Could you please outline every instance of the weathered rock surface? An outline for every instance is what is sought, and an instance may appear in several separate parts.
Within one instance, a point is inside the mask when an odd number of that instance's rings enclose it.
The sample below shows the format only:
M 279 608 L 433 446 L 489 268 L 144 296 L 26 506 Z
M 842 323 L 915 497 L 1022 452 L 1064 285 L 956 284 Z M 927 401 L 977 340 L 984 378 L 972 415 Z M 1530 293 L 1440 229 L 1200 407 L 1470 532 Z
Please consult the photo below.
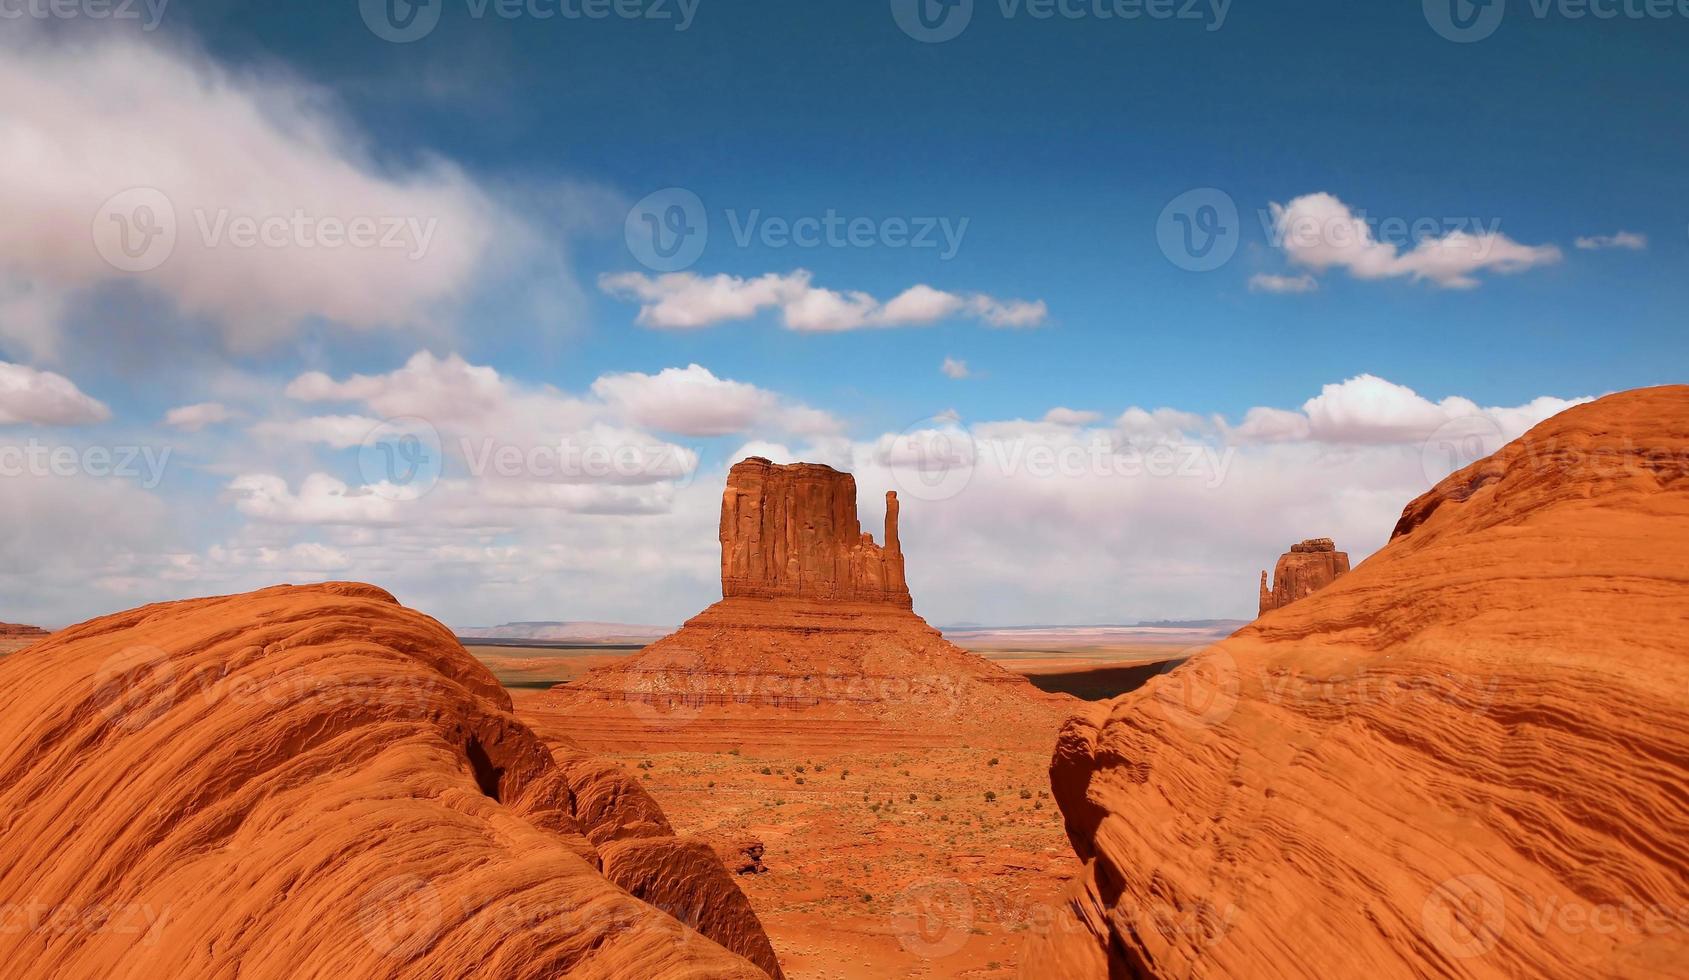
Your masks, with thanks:
M 0 959 L 7 977 L 365 977 L 548 976 L 779 977 L 770 945 L 730 874 L 695 844 L 674 838 L 660 809 L 626 772 L 559 744 L 554 751 L 512 715 L 506 693 L 440 624 L 368 585 L 335 583 L 144 607 L 68 628 L 0 664 L 0 910 Z M 675 856 L 673 867 L 652 871 L 653 855 Z
M 1051 784 L 1085 870 L 1052 927 L 1028 942 L 1022 970 L 1029 977 L 1689 977 L 1689 533 L 1689 386 L 1622 392 L 1565 412 L 1408 504 L 1391 543 L 1337 583 L 1248 627 L 1147 686 L 1067 723 L 1052 759 Z
M 40 638 L 49 635 L 47 631 L 38 627 L 5 623 L 0 623 L 0 638 Z
M 911 608 L 898 532 L 899 506 L 894 492 L 888 492 L 883 548 L 862 530 L 857 515 L 857 490 L 854 477 L 823 465 L 802 463 L 780 466 L 754 456 L 731 467 L 724 493 L 720 525 L 723 597 L 798 597 L 824 600 L 886 602 Z
M 1335 544 L 1329 537 L 1303 540 L 1278 559 L 1273 574 L 1271 590 L 1268 586 L 1268 573 L 1262 570 L 1258 614 L 1264 614 L 1304 598 L 1329 585 L 1350 570 L 1349 555 L 1336 550 Z
M 1025 678 L 953 645 L 914 613 L 905 581 L 895 494 L 889 494 L 884 549 L 859 530 L 853 477 L 827 467 L 803 463 L 781 466 L 754 457 L 733 466 L 722 502 L 721 537 L 724 598 L 635 656 L 597 669 L 550 692 L 544 702 L 524 706 L 590 748 L 635 744 L 647 747 L 729 747 L 744 742 L 744 729 L 775 717 L 804 717 L 845 733 L 854 722 L 931 732 L 934 725 L 990 725 L 1006 713 L 1028 709 L 1057 713 L 1071 699 L 1038 691 Z

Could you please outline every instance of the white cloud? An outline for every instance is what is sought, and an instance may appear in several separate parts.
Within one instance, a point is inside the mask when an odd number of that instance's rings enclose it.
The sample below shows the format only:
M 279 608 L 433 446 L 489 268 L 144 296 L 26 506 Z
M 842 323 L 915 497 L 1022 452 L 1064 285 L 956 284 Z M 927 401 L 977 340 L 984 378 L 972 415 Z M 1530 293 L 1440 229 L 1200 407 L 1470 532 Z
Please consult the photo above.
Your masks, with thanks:
M 111 416 L 109 409 L 101 402 L 85 394 L 70 380 L 58 374 L 21 365 L 0 361 L 0 424 L 80 425 L 107 421 Z
M 324 473 L 312 473 L 304 479 L 295 494 L 282 477 L 266 474 L 243 475 L 230 482 L 227 489 L 240 513 L 259 520 L 274 523 L 316 525 L 390 525 L 400 522 L 400 501 L 417 497 L 413 489 L 383 484 L 376 487 L 351 488 L 344 482 Z
M 683 435 L 715 436 L 744 432 L 760 426 L 801 435 L 819 435 L 840 432 L 843 425 L 826 412 L 799 405 L 789 405 L 773 392 L 746 383 L 722 379 L 696 363 L 684 368 L 667 368 L 654 375 L 635 372 L 603 375 L 592 384 L 592 392 L 625 419 L 637 425 Z
M 672 273 L 653 277 L 638 272 L 601 276 L 600 287 L 611 296 L 640 303 L 639 324 L 662 329 L 697 329 L 728 321 L 747 319 L 766 309 L 779 309 L 785 328 L 802 332 L 826 332 L 925 325 L 956 317 L 974 318 L 996 327 L 1035 327 L 1046 321 L 1049 312 L 1043 301 L 1002 300 L 982 294 L 953 294 L 920 284 L 883 303 L 863 291 L 840 292 L 811 285 L 812 274 L 802 269 L 783 275 L 771 273 L 749 279 L 723 274 L 705 277 L 692 272 Z
M 1339 266 L 1355 277 L 1368 280 L 1403 277 L 1430 282 L 1442 288 L 1473 288 L 1481 284 L 1475 273 L 1486 271 L 1513 273 L 1559 261 L 1563 256 L 1555 245 L 1525 246 L 1496 231 L 1455 229 L 1440 237 L 1425 237 L 1404 254 L 1395 243 L 1379 241 L 1366 221 L 1339 199 L 1323 192 L 1296 197 L 1288 205 L 1270 204 L 1275 238 L 1291 261 L 1320 273 Z
M 1093 411 L 1078 410 L 1062 407 L 1056 407 L 1049 410 L 1042 420 L 1048 423 L 1067 426 L 1085 426 L 1100 420 L 1101 414 Z
M 430 158 L 397 171 L 375 161 L 362 135 L 346 127 L 326 93 L 277 70 L 231 72 L 197 51 L 125 34 L 57 34 L 25 25 L 0 38 L 0 86 L 7 94 L 6 121 L 0 128 L 0 214 L 0 295 L 0 336 L 49 357 L 57 346 L 65 304 L 78 292 L 112 280 L 129 279 L 168 298 L 182 314 L 211 322 L 233 347 L 251 347 L 288 335 L 302 319 L 320 317 L 353 329 L 429 323 L 440 305 L 459 299 L 491 249 L 521 226 L 455 166 Z M 135 188 L 156 189 L 146 219 L 152 227 L 175 230 L 175 247 L 157 268 L 125 273 L 101 259 L 95 239 L 112 244 L 138 214 L 126 199 L 116 213 L 101 210 L 115 196 Z M 326 223 L 368 219 L 401 223 L 404 247 L 335 245 Z M 229 231 L 238 221 L 279 221 L 269 241 L 241 247 Z M 424 250 L 417 230 L 433 228 Z
M 1538 422 L 1589 399 L 1538 398 L 1521 406 L 1483 407 L 1468 399 L 1454 395 L 1435 403 L 1409 388 L 1367 373 L 1323 387 L 1320 394 L 1306 401 L 1299 412 L 1267 407 L 1250 408 L 1240 426 L 1220 426 L 1227 440 L 1236 444 L 1308 441 L 1334 446 L 1359 445 L 1418 445 L 1449 424 L 1470 420 L 1503 441 L 1516 438 Z
M 216 402 L 205 402 L 176 407 L 168 410 L 163 420 L 167 426 L 189 432 L 198 432 L 208 427 L 221 424 L 234 418 L 235 414 L 224 404 Z
M 272 420 L 259 423 L 251 427 L 252 434 L 263 439 L 302 443 L 317 443 L 336 449 L 345 449 L 360 445 L 383 425 L 382 420 L 360 415 L 329 415 L 282 421 Z
M 1578 237 L 1575 241 L 1576 247 L 1583 250 L 1622 249 L 1639 251 L 1647 249 L 1648 239 L 1646 235 L 1624 231 L 1620 231 L 1612 235 L 1606 235 Z
M 1248 281 L 1251 291 L 1274 293 L 1303 293 L 1317 291 L 1319 282 L 1310 274 L 1290 276 L 1267 274 L 1256 274 Z
M 940 366 L 940 370 L 946 377 L 956 380 L 967 379 L 971 373 L 966 361 L 953 358 L 945 357 Z

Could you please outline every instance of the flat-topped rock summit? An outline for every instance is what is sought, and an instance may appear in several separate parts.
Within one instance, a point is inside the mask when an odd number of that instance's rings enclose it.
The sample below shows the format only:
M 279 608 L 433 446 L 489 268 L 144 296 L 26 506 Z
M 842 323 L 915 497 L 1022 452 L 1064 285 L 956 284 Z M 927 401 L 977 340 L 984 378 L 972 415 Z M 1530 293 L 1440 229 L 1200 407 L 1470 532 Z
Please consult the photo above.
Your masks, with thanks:
M 1276 562 L 1270 589 L 1267 571 L 1262 570 L 1259 600 L 1259 614 L 1263 615 L 1304 598 L 1329 585 L 1351 570 L 1348 553 L 1338 551 L 1332 538 L 1309 538 L 1295 545 Z
M 935 723 L 982 724 L 1025 709 L 1054 714 L 1066 699 L 1039 691 L 1025 678 L 952 644 L 913 611 L 898 530 L 899 508 L 895 493 L 887 493 L 883 545 L 860 528 L 855 478 L 826 466 L 806 463 L 780 465 L 754 456 L 731 467 L 723 497 L 720 527 L 723 598 L 632 658 L 591 671 L 580 680 L 554 688 L 540 709 L 585 744 L 721 741 L 735 742 L 729 731 L 755 729 L 762 739 L 788 741 L 809 721 L 826 721 L 826 739 L 838 739 L 858 724 L 880 731 L 906 724 L 912 732 Z

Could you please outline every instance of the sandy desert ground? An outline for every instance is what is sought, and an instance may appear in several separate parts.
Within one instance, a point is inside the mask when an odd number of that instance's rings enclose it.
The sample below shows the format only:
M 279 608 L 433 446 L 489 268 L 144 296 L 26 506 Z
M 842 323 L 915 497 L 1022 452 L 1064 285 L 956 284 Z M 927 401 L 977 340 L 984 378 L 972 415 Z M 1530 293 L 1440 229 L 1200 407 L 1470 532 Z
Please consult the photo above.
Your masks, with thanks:
M 597 666 L 630 656 L 627 650 L 468 646 L 510 689 L 519 717 L 543 735 L 565 735 L 592 743 L 597 753 L 636 772 L 679 832 L 708 839 L 730 857 L 751 840 L 763 844 L 763 871 L 737 877 L 775 946 L 788 977 L 798 980 L 846 980 L 888 977 L 1011 977 L 1028 931 L 1049 928 L 1064 889 L 1080 869 L 1049 793 L 1048 766 L 1058 724 L 1009 723 L 994 737 L 934 749 L 920 748 L 913 733 L 899 748 L 882 731 L 877 748 L 865 751 L 858 740 L 806 738 L 797 749 L 773 739 L 703 751 L 620 751 L 548 713 L 542 680 L 568 681 Z M 1092 699 L 1132 689 L 1184 655 L 1211 630 L 1066 629 L 1025 632 L 966 631 L 975 651 L 1048 689 L 1075 692 Z

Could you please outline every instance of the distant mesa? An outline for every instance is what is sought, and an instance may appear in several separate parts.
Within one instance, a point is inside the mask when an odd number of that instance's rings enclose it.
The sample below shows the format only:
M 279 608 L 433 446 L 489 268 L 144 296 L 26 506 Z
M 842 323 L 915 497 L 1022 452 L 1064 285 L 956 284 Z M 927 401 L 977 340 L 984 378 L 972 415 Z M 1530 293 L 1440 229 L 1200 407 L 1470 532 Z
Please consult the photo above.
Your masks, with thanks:
M 1064 725 L 1052 761 L 1051 786 L 1082 869 L 1053 921 L 1027 941 L 1022 975 L 1082 978 L 1225 976 L 1264 978 L 1327 976 L 1504 978 L 1683 977 L 1689 960 L 1689 808 L 1683 804 L 1689 781 L 1689 643 L 1689 385 L 1617 393 L 1563 412 L 1407 503 L 1390 543 L 1351 573 L 1245 628 L 1132 693 L 1087 710 Z
M 647 643 L 672 632 L 672 627 L 589 621 L 526 621 L 508 623 L 493 627 L 471 627 L 458 630 L 456 635 L 462 640 L 525 641 L 540 643 L 560 643 L 590 645 L 618 645 Z
M 514 716 L 508 693 L 440 624 L 368 584 L 332 583 L 146 606 L 67 628 L 0 664 L 0 815 L 0 906 L 12 913 L 0 936 L 6 978 L 235 976 L 252 978 L 533 976 L 781 978 L 781 967 L 748 900 L 708 843 L 676 836 L 660 808 L 630 773 L 563 740 L 544 741 Z
M 849 738 L 856 726 L 901 728 L 908 746 L 929 744 L 934 724 L 989 726 L 996 719 L 1027 710 L 1055 713 L 1067 699 L 1039 691 L 1023 677 L 954 645 L 913 612 L 899 530 L 900 510 L 895 492 L 887 492 L 883 545 L 861 529 L 854 476 L 812 462 L 781 465 L 753 456 L 731 467 L 723 496 L 719 529 L 723 599 L 631 658 L 593 670 L 578 681 L 559 686 L 535 709 L 589 747 L 625 744 L 689 746 L 738 744 L 746 727 L 788 741 L 801 736 L 796 728 L 768 727 L 770 717 L 783 717 L 821 739 Z
M 25 648 L 50 635 L 49 631 L 33 626 L 0 623 L 0 657 Z
M 1262 570 L 1259 600 L 1259 614 L 1263 615 L 1302 599 L 1331 584 L 1351 569 L 1347 553 L 1337 551 L 1334 541 L 1329 538 L 1312 538 L 1293 545 L 1289 552 L 1279 558 L 1273 573 L 1272 588 L 1268 587 L 1268 573 Z

